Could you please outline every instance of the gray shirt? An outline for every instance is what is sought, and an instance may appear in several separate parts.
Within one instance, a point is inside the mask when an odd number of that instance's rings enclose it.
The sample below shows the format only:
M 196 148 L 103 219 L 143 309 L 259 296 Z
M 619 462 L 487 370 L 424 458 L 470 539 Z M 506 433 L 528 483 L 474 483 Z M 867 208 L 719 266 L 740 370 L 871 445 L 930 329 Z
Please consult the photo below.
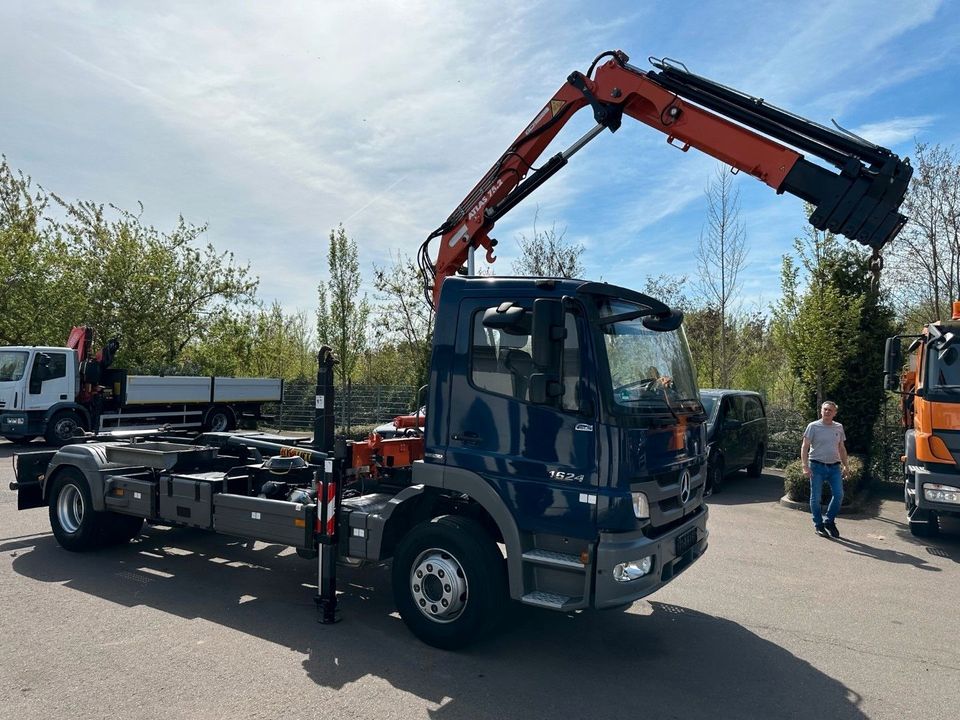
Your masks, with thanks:
M 821 419 L 808 424 L 803 436 L 810 441 L 809 460 L 816 461 L 830 464 L 840 462 L 839 447 L 840 443 L 845 441 L 845 434 L 842 425 L 835 421 L 828 425 Z

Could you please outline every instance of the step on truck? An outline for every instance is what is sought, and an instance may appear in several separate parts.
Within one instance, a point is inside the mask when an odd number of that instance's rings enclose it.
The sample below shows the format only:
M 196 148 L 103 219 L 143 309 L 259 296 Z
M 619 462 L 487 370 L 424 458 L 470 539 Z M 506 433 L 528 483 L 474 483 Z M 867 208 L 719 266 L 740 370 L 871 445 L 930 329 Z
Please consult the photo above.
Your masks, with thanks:
M 112 367 L 112 360 L 120 344 L 113 339 L 94 357 L 89 351 L 93 338 L 93 329 L 84 326 L 74 328 L 66 347 L 10 346 L 0 347 L 0 436 L 23 446 L 40 436 L 52 445 L 63 445 L 84 432 L 96 433 L 146 426 L 165 426 L 172 429 L 225 431 L 256 422 L 260 417 L 263 404 L 281 402 L 284 382 L 278 378 L 251 378 L 129 375 L 125 369 Z
M 135 537 L 144 522 L 186 525 L 293 547 L 318 563 L 318 617 L 328 623 L 337 617 L 336 571 L 338 558 L 348 564 L 391 562 L 394 600 L 404 622 L 423 642 L 452 650 L 492 630 L 510 600 L 561 612 L 625 606 L 654 592 L 693 565 L 708 548 L 704 415 L 679 312 L 646 295 L 616 285 L 564 278 L 473 277 L 474 250 L 484 248 L 491 263 L 496 242 L 489 234 L 496 220 L 562 167 L 593 138 L 630 116 L 660 131 L 682 149 L 697 148 L 783 192 L 800 196 L 814 207 L 810 222 L 873 247 L 876 254 L 907 220 L 898 211 L 911 171 L 907 161 L 858 137 L 825 128 L 661 60 L 645 73 L 617 51 L 601 54 L 586 73 L 574 72 L 449 217 L 420 247 L 425 296 L 435 305 L 435 321 L 423 430 L 353 442 L 333 438 L 332 354 L 319 354 L 316 428 L 310 443 L 229 433 L 208 433 L 186 447 L 155 438 L 113 443 L 86 443 L 16 456 L 18 508 L 47 507 L 57 541 L 69 550 L 86 550 Z M 598 125 L 573 145 L 534 169 L 539 157 L 574 112 L 589 106 Z M 836 167 L 836 172 L 804 158 L 801 150 Z M 439 239 L 435 259 L 428 246 Z

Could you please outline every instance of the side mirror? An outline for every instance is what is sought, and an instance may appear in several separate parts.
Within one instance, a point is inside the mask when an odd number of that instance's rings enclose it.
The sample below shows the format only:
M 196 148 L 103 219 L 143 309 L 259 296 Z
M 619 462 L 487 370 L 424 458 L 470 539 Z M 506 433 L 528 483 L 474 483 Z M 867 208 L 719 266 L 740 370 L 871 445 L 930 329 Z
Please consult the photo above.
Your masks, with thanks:
M 899 389 L 900 384 L 899 373 L 902 367 L 902 346 L 900 337 L 891 337 L 886 340 L 884 362 L 884 386 L 886 390 L 895 391 Z
M 484 312 L 482 323 L 484 327 L 502 331 L 511 335 L 526 335 L 531 333 L 531 320 L 529 311 L 524 308 L 509 302 L 505 302 L 496 308 L 491 308 Z
M 681 326 L 683 319 L 683 312 L 678 310 L 670 310 L 667 314 L 653 315 L 644 317 L 641 322 L 644 327 L 648 329 L 660 332 L 673 331 Z
M 562 369 L 563 346 L 566 335 L 563 305 L 562 301 L 557 299 L 541 298 L 534 301 L 531 326 L 532 359 L 537 371 L 530 375 L 529 393 L 531 401 L 538 404 L 556 405 L 564 390 L 561 379 Z

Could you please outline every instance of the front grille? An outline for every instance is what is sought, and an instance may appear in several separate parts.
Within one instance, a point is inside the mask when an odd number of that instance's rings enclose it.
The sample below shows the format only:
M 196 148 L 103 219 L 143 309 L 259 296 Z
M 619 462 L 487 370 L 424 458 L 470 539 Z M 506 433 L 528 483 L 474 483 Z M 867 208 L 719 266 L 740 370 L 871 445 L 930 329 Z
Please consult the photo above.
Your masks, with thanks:
M 632 491 L 641 491 L 647 494 L 651 511 L 650 524 L 644 532 L 649 536 L 657 536 L 682 523 L 700 506 L 698 499 L 701 495 L 705 475 L 702 471 L 703 463 L 698 462 L 682 468 L 655 474 L 642 479 L 637 478 L 630 486 Z M 690 498 L 684 506 L 680 501 L 682 472 L 689 472 L 691 477 Z

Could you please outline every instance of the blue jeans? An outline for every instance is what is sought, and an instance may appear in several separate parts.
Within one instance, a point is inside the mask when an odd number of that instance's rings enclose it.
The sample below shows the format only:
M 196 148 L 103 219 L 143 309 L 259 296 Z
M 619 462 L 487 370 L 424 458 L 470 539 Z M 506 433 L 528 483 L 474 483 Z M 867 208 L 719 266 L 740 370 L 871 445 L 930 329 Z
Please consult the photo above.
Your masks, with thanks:
M 814 524 L 818 525 L 824 522 L 821 511 L 821 503 L 823 482 L 829 483 L 832 493 L 832 497 L 827 510 L 826 522 L 833 522 L 839 512 L 843 496 L 843 488 L 840 464 L 829 466 L 811 461 L 810 466 L 811 470 L 810 485 L 810 506 Z

